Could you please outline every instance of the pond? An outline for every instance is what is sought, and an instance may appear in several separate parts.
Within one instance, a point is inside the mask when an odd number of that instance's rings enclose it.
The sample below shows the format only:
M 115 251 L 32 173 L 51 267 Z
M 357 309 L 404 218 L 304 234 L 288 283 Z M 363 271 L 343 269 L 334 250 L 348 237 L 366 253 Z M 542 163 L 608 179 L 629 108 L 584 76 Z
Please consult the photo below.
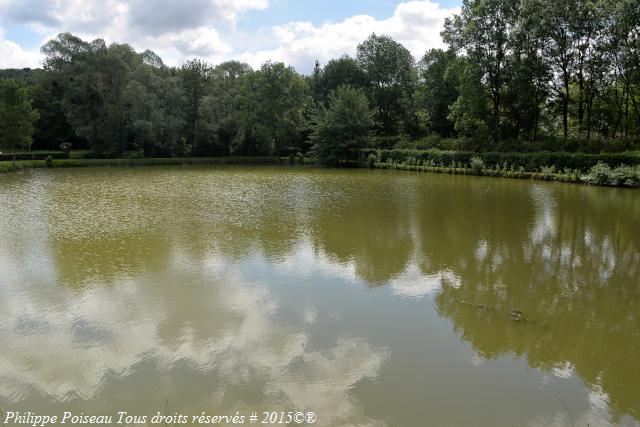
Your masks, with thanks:
M 540 182 L 388 171 L 263 167 L 191 167 L 171 167 L 34 170 L 0 176 L 0 408 L 5 411 L 59 414 L 112 415 L 122 410 L 131 415 L 228 415 L 287 411 L 315 412 L 315 425 L 432 426 L 639 426 L 640 420 L 640 195 L 637 191 Z

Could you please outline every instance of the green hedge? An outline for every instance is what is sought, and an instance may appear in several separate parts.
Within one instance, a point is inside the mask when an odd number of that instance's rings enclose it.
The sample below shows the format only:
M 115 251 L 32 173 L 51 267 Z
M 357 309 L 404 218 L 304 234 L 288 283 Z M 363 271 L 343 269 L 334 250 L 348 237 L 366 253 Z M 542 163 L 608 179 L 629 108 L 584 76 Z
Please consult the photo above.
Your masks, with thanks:
M 235 164 L 277 164 L 281 163 L 281 159 L 277 157 L 265 156 L 258 157 L 219 157 L 197 158 L 153 158 L 131 159 L 56 159 L 52 160 L 50 167 L 58 168 L 63 167 L 121 167 L 175 165 L 212 165 Z M 16 166 L 18 169 L 23 168 L 43 168 L 48 167 L 46 160 L 24 160 L 17 162 Z M 6 172 L 11 170 L 11 161 L 0 162 L 0 172 Z
M 73 159 L 57 160 L 53 162 L 53 167 L 77 167 L 100 166 L 135 166 L 158 165 L 181 165 L 185 164 L 194 165 L 200 164 L 204 165 L 219 164 L 271 164 L 278 163 L 279 159 L 275 157 L 262 156 L 264 157 L 218 157 L 196 158 L 142 158 L 120 159 Z
M 49 155 L 54 159 L 65 159 L 66 155 L 62 152 L 50 151 L 52 152 L 43 152 L 21 153 L 16 153 L 16 160 L 45 160 Z M 13 161 L 13 154 L 8 153 L 0 154 L 0 161 Z
M 428 150 L 411 150 L 395 149 L 387 150 L 365 149 L 360 152 L 360 159 L 365 160 L 372 154 L 382 163 L 394 163 L 425 164 L 429 162 L 437 165 L 448 166 L 452 163 L 470 165 L 472 156 L 481 158 L 488 167 L 507 164 L 516 167 L 522 167 L 528 171 L 540 171 L 543 166 L 555 166 L 556 170 L 575 169 L 585 172 L 600 162 L 605 163 L 613 167 L 621 165 L 627 165 L 631 166 L 640 164 L 640 152 L 609 153 L 595 154 L 559 152 L 540 152 L 528 153 L 506 152 L 493 152 L 479 153 L 460 151 L 446 151 L 434 149 Z

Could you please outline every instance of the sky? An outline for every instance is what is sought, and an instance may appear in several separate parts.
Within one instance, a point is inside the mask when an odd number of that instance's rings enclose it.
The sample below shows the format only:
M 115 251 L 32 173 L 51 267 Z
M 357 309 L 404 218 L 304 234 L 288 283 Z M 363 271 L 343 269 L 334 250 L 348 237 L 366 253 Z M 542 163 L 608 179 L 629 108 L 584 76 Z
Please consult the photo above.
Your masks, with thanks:
M 138 51 L 150 49 L 159 54 L 167 65 L 179 66 L 186 60 L 196 57 L 215 64 L 232 59 L 243 61 L 256 68 L 268 60 L 285 62 L 303 73 L 309 73 L 317 59 L 321 64 L 346 54 L 354 56 L 356 46 L 372 33 L 389 35 L 409 49 L 418 60 L 428 48 L 444 47 L 440 35 L 445 18 L 459 12 L 460 0 L 341 0 L 62 0 L 0 0 L 0 68 L 40 67 L 42 59 L 39 47 L 60 32 L 70 32 L 86 40 L 102 38 L 108 43 L 129 43 Z

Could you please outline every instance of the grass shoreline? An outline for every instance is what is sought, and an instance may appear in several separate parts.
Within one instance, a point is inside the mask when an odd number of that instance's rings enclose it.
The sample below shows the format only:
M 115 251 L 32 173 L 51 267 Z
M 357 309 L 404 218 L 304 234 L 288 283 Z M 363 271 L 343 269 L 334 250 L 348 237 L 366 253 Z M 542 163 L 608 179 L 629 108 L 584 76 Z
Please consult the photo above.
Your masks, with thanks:
M 576 171 L 569 173 L 545 172 L 535 172 L 515 170 L 513 171 L 505 171 L 487 168 L 480 171 L 467 167 L 424 166 L 416 165 L 399 164 L 388 162 L 377 162 L 370 166 L 375 169 L 384 169 L 434 173 L 458 175 L 464 175 L 480 177 L 494 177 L 499 178 L 522 179 L 539 180 L 571 183 L 588 184 L 582 180 L 582 174 Z
M 89 167 L 127 167 L 150 166 L 189 165 L 225 165 L 229 164 L 246 165 L 277 164 L 281 163 L 280 157 L 272 156 L 258 156 L 254 157 L 230 157 L 158 158 L 134 158 L 128 159 L 124 158 L 108 159 L 53 159 L 49 161 L 45 160 L 20 160 L 16 161 L 16 167 L 12 168 L 12 161 L 0 161 L 0 172 L 9 172 L 23 169 L 44 168 L 66 168 Z
M 18 160 L 14 169 L 11 161 L 0 161 L 0 173 L 37 168 L 111 167 L 169 166 L 174 165 L 318 165 L 315 160 L 307 157 L 247 156 L 231 157 L 146 158 L 86 159 Z M 498 177 L 516 179 L 528 179 L 603 186 L 614 186 L 632 188 L 640 188 L 637 183 L 630 184 L 621 182 L 614 184 L 607 180 L 607 176 L 600 180 L 592 178 L 593 172 L 581 172 L 576 169 L 572 170 L 558 171 L 550 167 L 544 167 L 539 171 L 529 171 L 522 168 L 509 168 L 496 165 L 492 168 L 484 165 L 480 168 L 468 167 L 462 164 L 447 166 L 432 164 L 420 164 L 409 162 L 379 161 L 356 162 L 357 167 L 363 168 L 384 169 L 476 176 Z M 615 172 L 615 169 L 609 169 L 607 173 Z
M 389 159 L 381 161 L 371 155 L 366 162 L 367 167 L 378 169 L 389 169 L 424 172 L 495 177 L 517 179 L 528 179 L 614 187 L 640 188 L 640 165 L 628 166 L 623 164 L 613 167 L 603 162 L 599 162 L 587 170 L 565 168 L 561 170 L 556 169 L 555 165 L 547 166 L 541 166 L 536 170 L 529 170 L 521 166 L 510 165 L 506 163 L 501 164 L 487 165 L 478 157 L 471 158 L 471 163 L 453 162 L 448 166 L 430 160 L 425 162 L 411 158 L 400 161 L 393 161 Z

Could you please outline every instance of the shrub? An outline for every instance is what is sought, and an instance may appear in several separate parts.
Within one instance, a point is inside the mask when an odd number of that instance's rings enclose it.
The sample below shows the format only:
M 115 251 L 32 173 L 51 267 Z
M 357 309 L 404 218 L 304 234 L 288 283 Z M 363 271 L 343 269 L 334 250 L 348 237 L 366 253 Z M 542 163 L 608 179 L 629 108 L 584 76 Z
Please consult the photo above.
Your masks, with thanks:
M 550 165 L 552 166 L 545 166 L 541 167 L 541 177 L 546 180 L 548 180 L 552 178 L 552 177 L 555 173 L 556 169 L 554 165 Z
M 481 175 L 482 173 L 485 169 L 485 164 L 481 157 L 475 156 L 471 158 L 470 163 L 471 170 L 472 170 L 474 174 Z
M 582 179 L 586 182 L 593 185 L 607 185 L 611 174 L 611 170 L 610 166 L 602 162 L 598 162 L 596 165 L 591 168 L 587 174 Z
M 640 166 L 632 166 L 622 165 L 612 169 L 610 166 L 602 162 L 600 162 L 592 167 L 587 174 L 582 177 L 583 181 L 593 185 L 625 186 L 632 187 L 640 186 Z
M 372 168 L 376 162 L 380 161 L 379 160 L 376 154 L 372 153 L 370 153 L 367 157 L 366 161 L 366 165 L 368 168 Z
M 70 158 L 69 157 L 71 151 L 72 145 L 70 142 L 64 142 L 60 144 L 60 149 L 64 154 L 66 158 Z
M 633 187 L 640 186 L 640 166 L 633 167 L 624 165 L 616 168 L 612 170 L 611 181 L 611 185 Z

